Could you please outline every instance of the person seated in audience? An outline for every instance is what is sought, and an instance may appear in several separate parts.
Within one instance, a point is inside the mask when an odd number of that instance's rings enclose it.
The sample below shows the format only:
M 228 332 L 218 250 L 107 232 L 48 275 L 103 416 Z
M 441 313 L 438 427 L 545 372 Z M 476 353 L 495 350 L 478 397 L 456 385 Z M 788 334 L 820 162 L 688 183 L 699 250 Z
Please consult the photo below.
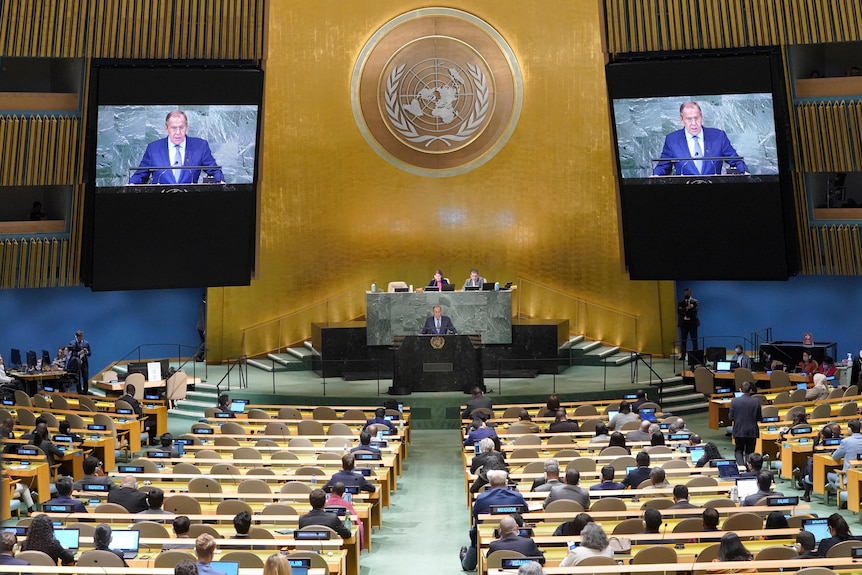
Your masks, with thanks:
M 64 420 L 59 422 L 58 429 L 59 435 L 66 435 L 71 438 L 71 442 L 75 445 L 79 445 L 83 443 L 83 438 L 78 434 L 72 431 L 70 421 Z
M 517 575 L 545 575 L 544 571 L 539 563 L 534 561 L 529 561 L 519 566 L 518 570 Z
M 46 502 L 45 505 L 59 504 L 64 505 L 71 505 L 72 512 L 77 513 L 87 513 L 87 509 L 85 503 L 71 496 L 73 487 L 73 483 L 70 477 L 64 476 L 57 479 L 55 486 L 57 490 L 57 497 Z
M 494 442 L 498 450 L 500 449 L 500 441 L 494 429 L 487 426 L 485 421 L 482 418 L 474 418 L 467 436 L 463 443 L 466 446 L 471 446 L 485 438 L 491 438 Z
M 782 442 L 787 438 L 785 436 L 789 433 L 792 428 L 798 425 L 804 425 L 808 423 L 808 415 L 803 411 L 798 411 L 793 414 L 793 418 L 789 425 L 782 426 L 779 430 L 779 437 Z
M 539 425 L 532 421 L 532 419 L 529 413 L 526 409 L 521 409 L 519 413 L 518 421 L 512 425 L 517 425 L 525 427 L 529 430 L 529 433 L 539 433 L 540 429 Z
M 718 447 L 715 443 L 710 441 L 703 445 L 704 449 L 702 457 L 696 462 L 695 467 L 698 468 L 708 467 L 710 461 L 723 459 Z M 750 454 L 750 456 L 755 454 Z
M 631 404 L 631 409 L 634 413 L 639 414 L 640 407 L 645 403 L 649 402 L 646 391 L 643 389 L 638 389 L 636 393 L 636 398 Z
M 612 431 L 622 427 L 626 423 L 640 420 L 637 414 L 632 412 L 629 401 L 623 400 L 619 404 L 618 413 L 614 415 L 608 424 L 608 429 Z
M 518 522 L 510 515 L 503 516 L 499 523 L 499 539 L 489 543 L 489 553 L 499 550 L 505 550 L 518 552 L 527 557 L 536 557 L 541 564 L 545 563 L 544 553 L 538 548 L 532 538 L 520 536 Z
M 217 408 L 220 413 L 229 413 L 231 418 L 235 417 L 236 414 L 230 410 L 231 401 L 228 394 L 221 394 L 218 399 L 218 403 Z
M 698 434 L 694 433 L 690 435 L 689 440 L 689 446 L 699 446 L 702 442 L 702 437 Z
M 743 345 L 737 344 L 734 349 L 734 355 L 731 361 L 735 361 L 740 368 L 751 369 L 752 363 L 750 357 L 744 353 Z
M 94 484 L 108 485 L 112 490 L 115 486 L 112 479 L 104 474 L 101 461 L 97 458 L 93 456 L 87 456 L 82 463 L 82 467 L 84 475 L 78 480 L 73 483 L 73 491 L 83 491 L 85 485 Z
M 0 442 L 6 440 L 15 438 L 14 432 L 14 428 L 15 422 L 10 418 L 8 418 L 3 420 L 0 424 Z
M 650 444 L 651 446 L 664 445 L 666 444 L 665 436 L 660 429 L 654 431 L 651 433 Z
M 584 512 L 580 512 L 570 521 L 562 522 L 555 530 L 552 536 L 577 536 L 581 535 L 583 529 L 586 525 L 594 522 L 591 516 Z
M 707 508 L 702 512 L 703 531 L 718 531 L 719 529 L 718 525 L 720 517 L 716 508 Z
M 126 475 L 123 479 L 119 488 L 113 489 L 108 493 L 108 502 L 118 504 L 127 509 L 131 513 L 138 513 L 149 508 L 146 493 L 138 490 L 135 477 L 131 475 Z
M 548 398 L 546 404 L 545 409 L 541 412 L 540 417 L 555 417 L 557 410 L 561 407 L 561 403 L 557 395 L 551 394 Z
M 834 359 L 830 356 L 825 356 L 822 364 L 818 367 L 817 373 L 821 373 L 827 377 L 827 378 L 831 377 L 836 376 L 837 372 L 837 368 L 834 362 Z M 833 379 L 832 387 L 839 387 L 839 382 L 838 378 Z
M 660 467 L 651 468 L 650 475 L 650 484 L 643 489 L 665 489 L 672 487 L 666 478 L 666 473 L 664 469 Z
M 251 539 L 249 532 L 251 525 L 251 515 L 246 511 L 240 511 L 233 519 L 233 525 L 235 530 L 234 534 L 229 537 L 232 539 Z M 250 550 L 254 548 L 250 545 L 245 545 L 241 546 L 231 546 L 231 550 Z
M 156 422 L 155 417 L 151 418 L 144 414 L 142 404 L 135 398 L 136 388 L 132 383 L 125 386 L 125 394 L 120 397 L 117 401 L 123 401 L 129 404 L 140 422 L 141 420 L 143 430 L 148 434 L 150 445 L 155 445 L 157 441 L 156 436 Z
M 174 446 L 174 440 L 172 434 L 168 433 L 163 433 L 159 439 L 159 448 L 152 450 L 167 453 L 168 453 L 170 458 L 181 458 L 181 456 Z
M 33 442 L 36 432 L 40 425 L 48 425 L 46 419 L 41 415 L 35 418 L 34 424 L 34 428 L 32 431 L 25 433 L 21 435 L 20 439 L 25 440 L 31 443 Z
M 802 530 L 796 535 L 795 544 L 795 550 L 799 554 L 791 559 L 810 559 L 819 558 L 816 551 L 816 540 L 814 534 L 806 530 Z
M 351 537 L 351 532 L 343 523 L 337 514 L 325 511 L 326 499 L 326 493 L 321 489 L 314 489 L 309 494 L 309 503 L 313 509 L 306 514 L 299 517 L 299 527 L 302 528 L 307 526 L 316 525 L 330 527 L 343 539 L 347 539 Z
M 477 493 L 488 484 L 487 472 L 491 470 L 503 470 L 508 472 L 508 466 L 505 461 L 503 454 L 495 449 L 494 441 L 490 438 L 484 438 L 479 443 L 480 452 L 473 457 L 470 468 L 472 474 L 476 474 L 477 476 L 470 488 L 470 493 Z
M 563 408 L 559 408 L 556 412 L 555 417 L 555 421 L 548 426 L 547 431 L 549 433 L 576 432 L 580 431 L 579 424 L 575 421 L 568 419 L 566 410 Z
M 862 537 L 852 535 L 850 528 L 845 518 L 838 513 L 834 513 L 827 519 L 827 526 L 831 537 L 821 540 L 817 548 L 817 554 L 821 557 L 825 557 L 830 548 L 839 543 L 850 540 L 862 540 Z
M 112 529 L 108 524 L 102 523 L 95 527 L 93 536 L 94 550 L 99 551 L 107 551 L 114 554 L 122 560 L 124 567 L 128 567 L 122 552 L 112 550 L 109 548 L 112 541 Z
M 781 496 L 784 494 L 782 493 L 771 489 L 772 481 L 772 474 L 767 471 L 762 471 L 757 476 L 758 491 L 744 498 L 741 503 L 742 506 L 752 506 L 757 504 L 762 498 L 773 496 Z
M 46 456 L 48 466 L 51 467 L 55 464 L 55 458 L 59 457 L 63 458 L 63 452 L 50 439 L 48 428 L 46 423 L 41 423 L 37 425 L 31 440 L 31 443 L 42 450 Z
M 753 561 L 753 555 L 745 547 L 735 532 L 729 532 L 722 535 L 719 546 L 718 557 L 712 562 L 739 561 Z M 755 572 L 757 570 L 741 568 L 743 569 L 723 570 L 711 570 L 707 573 L 748 573 Z
M 31 564 L 27 561 L 15 558 L 14 555 L 17 548 L 17 537 L 15 533 L 10 531 L 0 531 L 0 566 L 13 565 L 29 565 Z
M 806 393 L 806 401 L 813 401 L 822 400 L 828 398 L 830 391 L 826 383 L 827 382 L 826 375 L 817 372 L 813 377 L 813 385 Z
M 68 566 L 75 564 L 74 553 L 61 545 L 54 535 L 53 520 L 47 515 L 42 514 L 33 517 L 27 532 L 27 536 L 21 547 L 22 551 L 32 550 L 35 551 L 40 551 L 48 555 L 55 563 L 59 561 L 61 565 Z
M 608 538 L 602 527 L 596 523 L 591 523 L 586 525 L 581 532 L 581 541 L 579 545 L 570 551 L 560 564 L 561 567 L 574 566 L 586 558 L 599 556 L 604 557 L 613 558 L 614 553 L 610 546 Z
M 856 455 L 862 452 L 862 421 L 855 419 L 847 423 L 851 435 L 842 439 L 837 449 L 831 454 L 832 460 L 839 461 L 843 459 L 843 469 L 845 475 Z M 833 472 L 827 474 L 828 483 L 827 488 L 827 492 L 835 492 L 839 490 L 839 478 L 837 473 Z
M 328 493 L 336 482 L 342 482 L 346 486 L 358 486 L 360 490 L 373 493 L 377 489 L 363 475 L 354 471 L 355 463 L 355 456 L 351 453 L 347 453 L 342 456 L 342 470 L 334 473 L 328 482 L 324 485 L 323 490 Z
M 627 474 L 622 483 L 628 488 L 636 489 L 642 482 L 650 478 L 650 457 L 648 453 L 643 450 L 636 455 L 636 462 L 638 467 Z
M 811 354 L 807 351 L 803 351 L 802 355 L 802 359 L 797 365 L 797 371 L 806 374 L 810 376 L 818 371 L 819 365 L 817 361 L 812 358 Z
M 371 445 L 372 435 L 366 431 L 361 431 L 359 438 L 359 445 L 358 445 L 350 450 L 351 453 L 354 453 L 358 451 L 371 452 L 379 452 L 378 448 Z
M 789 528 L 788 522 L 783 512 L 773 511 L 767 515 L 764 528 L 767 530 L 774 529 L 785 529 Z M 783 539 L 787 536 L 781 535 L 767 535 L 763 536 L 763 540 L 778 539 Z
M 146 516 L 140 519 L 136 519 L 136 521 L 154 521 L 160 523 L 171 520 L 168 516 L 173 517 L 174 513 L 163 509 L 164 493 L 162 489 L 158 488 L 151 488 L 146 495 L 148 507 L 149 508 L 138 513 L 137 515 Z M 164 516 L 162 517 L 155 517 L 157 516 Z
M 543 507 L 547 508 L 550 503 L 557 500 L 564 499 L 573 500 L 581 504 L 584 510 L 589 510 L 590 499 L 588 491 L 578 486 L 580 479 L 580 472 L 575 468 L 567 468 L 564 478 L 565 483 L 562 485 L 553 486 L 543 503 Z
M 393 433 L 397 432 L 397 427 L 389 419 L 388 421 L 385 417 L 386 408 L 380 407 L 375 410 L 375 414 L 374 418 L 367 420 L 365 424 L 364 430 L 373 425 L 382 425 L 388 428 Z
M 538 492 L 549 492 L 555 486 L 564 484 L 559 479 L 560 473 L 559 462 L 555 459 L 549 459 L 544 462 L 544 478 L 537 478 L 534 482 L 531 491 Z
M 661 534 L 661 529 L 663 521 L 663 517 L 661 513 L 658 509 L 650 508 L 644 511 L 643 519 L 644 527 L 644 531 L 640 532 L 643 534 Z M 663 538 L 646 540 L 639 539 L 637 544 L 644 545 L 657 545 L 664 544 Z
M 161 549 L 162 551 L 174 549 L 189 549 L 195 546 L 189 535 L 190 525 L 190 521 L 188 517 L 184 515 L 174 516 L 172 526 L 175 536 L 175 542 L 167 543 L 163 544 Z
M 626 485 L 620 482 L 614 481 L 616 471 L 614 467 L 610 465 L 605 465 L 600 472 L 602 481 L 600 483 L 589 486 L 591 491 L 600 490 L 622 490 L 626 488 Z
M 217 549 L 217 543 L 214 537 L 208 533 L 203 533 L 196 538 L 195 543 L 195 554 L 197 559 L 196 566 L 199 575 L 226 575 L 221 571 L 217 570 L 212 567 L 211 563 Z
M 651 441 L 650 427 L 653 423 L 648 420 L 642 420 L 638 430 L 630 431 L 626 434 L 626 442 L 644 442 Z
M 668 434 L 687 433 L 691 433 L 691 430 L 688 428 L 684 419 L 679 417 L 673 421 L 669 423 L 668 430 Z
M 470 530 L 470 546 L 461 548 L 462 569 L 466 571 L 475 570 L 478 562 L 477 541 L 477 528 L 479 515 L 489 513 L 491 505 L 516 505 L 526 508 L 527 504 L 522 495 L 516 491 L 512 491 L 507 488 L 508 472 L 500 470 L 492 470 L 487 473 L 490 489 L 477 496 L 472 509 L 472 526 Z
M 58 349 L 56 358 L 52 362 L 52 368 L 56 370 L 65 370 L 67 359 L 67 351 L 65 346 L 58 347 Z
M 471 391 L 471 398 L 467 403 L 462 415 L 462 419 L 473 418 L 472 412 L 477 409 L 493 409 L 493 403 L 490 397 L 485 396 L 482 389 L 478 386 L 474 386 Z
M 195 562 L 188 560 L 182 560 L 177 563 L 174 567 L 174 575 L 198 575 L 198 571 Z M 272 575 L 265 570 L 264 570 L 264 575 Z M 286 557 L 282 555 L 286 563 L 287 561 Z M 288 575 L 291 572 L 287 571 Z
M 689 488 L 685 485 L 676 485 L 673 489 L 673 496 L 674 504 L 669 507 L 669 509 L 686 509 L 699 507 L 689 502 Z
M 614 431 L 609 438 L 608 447 L 620 447 L 626 450 L 626 452 L 630 453 L 630 448 L 626 444 L 626 439 L 622 432 L 618 431 Z
M 761 473 L 763 465 L 763 457 L 760 453 L 752 452 L 746 458 L 746 471 L 740 473 L 739 477 L 756 477 Z
M 356 517 L 357 530 L 360 540 L 360 549 L 364 546 L 363 524 L 356 511 L 352 503 L 343 497 L 346 490 L 344 484 L 340 482 L 336 482 L 332 487 L 332 490 L 327 500 L 327 506 L 332 507 L 345 507 L 351 516 Z
M 292 571 L 290 561 L 284 552 L 278 552 L 271 555 L 265 560 L 262 572 L 262 575 L 291 575 Z
M 607 444 L 609 441 L 609 437 L 607 425 L 602 422 L 596 424 L 594 435 L 595 436 L 590 439 L 590 443 L 602 443 Z

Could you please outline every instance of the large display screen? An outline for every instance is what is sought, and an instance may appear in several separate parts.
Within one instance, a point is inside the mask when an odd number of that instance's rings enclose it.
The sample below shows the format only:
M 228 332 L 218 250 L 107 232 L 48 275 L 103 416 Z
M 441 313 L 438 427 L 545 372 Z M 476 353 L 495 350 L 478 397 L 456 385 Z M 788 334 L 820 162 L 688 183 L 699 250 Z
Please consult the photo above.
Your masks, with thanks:
M 792 190 L 789 184 L 789 125 L 781 56 L 776 50 L 767 49 L 744 53 L 702 52 L 630 55 L 608 63 L 606 70 L 617 160 L 622 230 L 626 265 L 631 279 L 689 280 L 786 279 L 798 269 Z
M 251 64 L 220 64 L 176 61 L 162 62 L 97 61 L 92 65 L 87 142 L 88 167 L 82 280 L 94 290 L 178 288 L 248 285 L 254 270 L 257 171 L 264 73 Z

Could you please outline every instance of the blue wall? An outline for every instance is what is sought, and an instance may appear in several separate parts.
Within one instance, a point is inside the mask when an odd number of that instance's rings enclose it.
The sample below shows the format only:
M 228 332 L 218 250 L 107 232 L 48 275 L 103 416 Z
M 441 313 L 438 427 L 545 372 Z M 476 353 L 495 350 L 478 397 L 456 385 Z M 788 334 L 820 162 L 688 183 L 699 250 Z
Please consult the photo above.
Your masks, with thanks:
M 121 358 L 141 344 L 182 344 L 196 347 L 199 341 L 196 326 L 199 305 L 204 289 L 103 292 L 93 292 L 86 288 L 14 289 L 0 291 L 0 352 L 8 364 L 10 349 L 14 347 L 22 351 L 22 360 L 27 350 L 35 350 L 40 358 L 42 349 L 48 349 L 54 358 L 58 347 L 72 341 L 75 330 L 80 329 L 91 343 L 93 354 L 90 360 L 91 375 L 109 363 Z M 147 357 L 176 357 L 176 345 L 147 348 Z M 185 355 L 193 354 L 194 350 L 183 349 Z
M 838 362 L 849 353 L 857 354 L 862 348 L 862 330 L 859 323 L 862 307 L 862 278 L 849 277 L 799 276 L 784 282 L 731 282 L 697 281 L 677 283 L 677 298 L 681 299 L 684 287 L 691 288 L 693 297 L 699 300 L 700 336 L 737 336 L 750 337 L 750 332 L 772 327 L 773 340 L 801 341 L 803 333 L 812 332 L 816 342 L 838 342 Z M 724 345 L 724 341 L 716 340 L 716 345 Z

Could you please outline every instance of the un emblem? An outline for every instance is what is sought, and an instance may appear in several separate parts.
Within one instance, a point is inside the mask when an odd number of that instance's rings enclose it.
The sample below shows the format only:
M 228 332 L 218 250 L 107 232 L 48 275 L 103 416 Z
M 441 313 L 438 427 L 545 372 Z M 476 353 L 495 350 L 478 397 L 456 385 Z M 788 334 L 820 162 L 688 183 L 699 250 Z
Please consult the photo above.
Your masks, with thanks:
M 354 116 L 366 140 L 384 159 L 409 172 L 431 176 L 449 176 L 466 172 L 489 161 L 506 142 L 514 129 L 519 115 L 523 93 L 520 69 L 513 53 L 501 36 L 487 23 L 467 13 L 447 8 L 427 8 L 404 14 L 386 24 L 372 36 L 357 59 L 351 85 L 351 93 Z

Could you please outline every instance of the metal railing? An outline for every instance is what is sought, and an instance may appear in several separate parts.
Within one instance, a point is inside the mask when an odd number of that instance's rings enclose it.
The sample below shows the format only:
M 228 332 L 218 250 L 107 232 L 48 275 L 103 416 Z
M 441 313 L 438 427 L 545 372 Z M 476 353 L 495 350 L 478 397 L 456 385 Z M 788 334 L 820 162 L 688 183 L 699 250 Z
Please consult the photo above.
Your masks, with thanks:
M 173 343 L 148 343 L 138 345 L 118 360 L 111 363 L 110 367 L 131 361 L 143 362 L 142 361 L 162 359 L 166 358 L 170 362 L 178 362 L 177 370 L 183 370 L 190 361 L 192 366 L 192 373 L 188 375 L 193 378 L 197 378 L 197 363 L 192 360 L 199 347 Z M 171 349 L 171 353 L 152 353 L 153 348 Z M 207 374 L 207 364 L 204 362 L 204 378 Z M 173 350 L 176 350 L 176 355 L 172 357 Z M 161 374 L 165 379 L 168 374 Z M 183 355 L 184 351 L 189 353 Z

